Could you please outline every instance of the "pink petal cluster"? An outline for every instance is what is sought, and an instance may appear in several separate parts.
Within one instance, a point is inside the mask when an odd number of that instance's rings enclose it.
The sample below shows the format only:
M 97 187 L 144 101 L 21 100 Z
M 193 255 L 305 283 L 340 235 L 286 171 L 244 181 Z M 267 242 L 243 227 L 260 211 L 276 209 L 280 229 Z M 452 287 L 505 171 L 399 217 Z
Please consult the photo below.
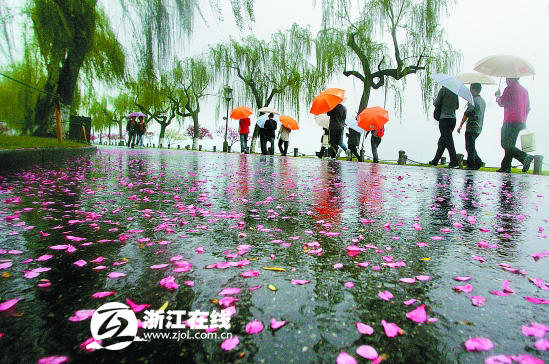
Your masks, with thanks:
M 470 338 L 472 339 L 468 339 L 465 343 L 465 346 L 468 351 L 484 351 L 491 350 L 494 346 L 492 342 L 487 338 Z

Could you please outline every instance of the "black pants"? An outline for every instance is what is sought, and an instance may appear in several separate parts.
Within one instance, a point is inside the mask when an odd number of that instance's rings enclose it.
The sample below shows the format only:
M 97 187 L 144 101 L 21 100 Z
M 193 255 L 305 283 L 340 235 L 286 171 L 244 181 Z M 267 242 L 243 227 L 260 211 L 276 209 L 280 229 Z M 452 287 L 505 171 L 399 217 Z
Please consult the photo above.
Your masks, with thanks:
M 357 145 L 349 144 L 348 146 L 348 150 L 350 150 L 351 154 L 350 159 L 348 160 L 352 160 L 353 154 L 355 155 L 358 160 L 359 161 L 361 162 L 360 154 L 358 152 L 358 147 Z
M 501 146 L 505 151 L 505 155 L 501 163 L 501 168 L 507 169 L 511 168 L 512 159 L 515 158 L 523 164 L 527 154 L 515 146 L 519 135 L 520 131 L 524 129 L 525 125 L 523 123 L 505 122 L 502 127 L 501 132 Z
M 438 164 L 438 163 L 444 152 L 447 148 L 450 158 L 450 165 L 456 165 L 458 164 L 456 152 L 452 134 L 454 129 L 456 125 L 456 118 L 444 118 L 439 121 L 439 125 L 440 137 L 438 142 L 438 146 L 435 157 L 433 160 L 434 164 Z
M 336 156 L 342 136 L 343 132 L 343 129 L 330 129 L 329 132 L 330 133 L 329 138 L 329 143 L 331 148 L 329 149 L 328 156 L 334 158 Z
M 478 133 L 466 132 L 465 135 L 465 143 L 467 154 L 468 154 L 467 159 L 467 168 L 480 168 L 483 162 L 476 152 L 476 140 L 479 135 Z
M 135 146 L 136 140 L 136 132 L 134 131 L 129 131 L 128 133 L 129 139 L 127 147 L 128 146 L 133 148 Z
M 379 162 L 377 149 L 379 145 L 381 142 L 381 138 L 377 137 L 372 134 L 371 137 L 371 148 L 373 157 L 373 161 L 374 163 L 378 163 Z
M 260 135 L 260 144 L 261 152 L 263 155 L 267 155 L 266 142 L 267 142 L 266 138 L 267 139 L 263 133 L 264 132 L 260 132 L 259 137 Z
M 285 141 L 281 139 L 279 139 L 278 144 L 279 149 L 282 156 L 286 156 L 288 150 L 289 142 L 290 141 Z

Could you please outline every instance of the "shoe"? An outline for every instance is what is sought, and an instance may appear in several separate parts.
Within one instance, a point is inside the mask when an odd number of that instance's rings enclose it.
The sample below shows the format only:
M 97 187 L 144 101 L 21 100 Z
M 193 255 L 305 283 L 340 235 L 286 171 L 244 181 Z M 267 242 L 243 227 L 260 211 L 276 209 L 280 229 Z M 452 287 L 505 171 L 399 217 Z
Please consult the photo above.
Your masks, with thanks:
M 527 173 L 530 168 L 530 166 L 532 162 L 534 159 L 534 157 L 530 155 L 527 155 L 524 160 L 522 171 L 522 172 Z
M 511 173 L 511 169 L 509 168 L 501 168 L 496 171 L 496 172 L 503 173 Z
M 431 161 L 428 162 L 428 164 L 436 167 L 437 166 L 437 162 L 436 164 L 435 162 L 431 160 Z
M 450 163 L 446 168 L 453 169 L 460 169 L 459 165 L 458 164 L 454 164 Z
M 380 162 L 377 160 L 373 160 L 373 163 L 377 163 L 376 164 Z

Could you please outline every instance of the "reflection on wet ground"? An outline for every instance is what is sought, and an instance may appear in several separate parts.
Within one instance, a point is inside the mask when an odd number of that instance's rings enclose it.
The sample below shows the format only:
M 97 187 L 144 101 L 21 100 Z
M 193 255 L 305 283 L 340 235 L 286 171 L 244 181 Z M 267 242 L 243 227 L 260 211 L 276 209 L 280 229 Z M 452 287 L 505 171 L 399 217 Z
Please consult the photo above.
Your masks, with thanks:
M 549 356 L 542 348 L 544 338 L 525 335 L 523 327 L 535 323 L 549 325 L 547 283 L 549 279 L 549 247 L 546 235 L 549 210 L 545 202 L 548 180 L 542 177 L 294 158 L 162 150 L 122 150 L 105 147 L 94 157 L 59 166 L 56 170 L 35 169 L 15 174 L 3 174 L 0 181 L 0 273 L 0 349 L 3 363 L 36 362 L 42 357 L 65 356 L 72 362 L 136 363 L 197 362 L 333 363 L 346 357 L 341 351 L 365 363 L 356 350 L 364 345 L 372 346 L 386 363 L 482 363 L 488 357 L 498 355 L 526 355 L 547 360 Z M 219 329 L 217 339 L 191 340 L 159 338 L 133 343 L 122 351 L 102 349 L 87 353 L 79 346 L 91 337 L 90 320 L 69 320 L 78 310 L 96 310 L 107 302 L 127 303 L 125 299 L 152 306 L 135 314 L 143 322 L 147 310 L 180 311 L 220 312 L 225 302 L 233 311 L 230 330 Z M 478 352 L 466 350 L 465 342 L 472 338 L 488 338 L 495 348 Z M 221 334 L 229 332 L 239 339 L 233 350 L 223 350 Z M 247 333 L 246 326 L 256 319 L 265 326 L 258 334 Z M 394 323 L 402 330 L 393 336 L 381 323 Z M 176 288 L 159 284 L 165 277 L 173 277 Z M 371 326 L 374 332 L 361 333 L 356 322 Z M 239 288 L 237 294 L 219 295 L 224 288 Z M 282 327 L 273 330 L 270 320 L 287 321 Z M 141 328 L 138 332 L 176 332 Z M 21 299 L 9 309 L 11 299 Z M 417 316 L 424 306 L 427 314 Z

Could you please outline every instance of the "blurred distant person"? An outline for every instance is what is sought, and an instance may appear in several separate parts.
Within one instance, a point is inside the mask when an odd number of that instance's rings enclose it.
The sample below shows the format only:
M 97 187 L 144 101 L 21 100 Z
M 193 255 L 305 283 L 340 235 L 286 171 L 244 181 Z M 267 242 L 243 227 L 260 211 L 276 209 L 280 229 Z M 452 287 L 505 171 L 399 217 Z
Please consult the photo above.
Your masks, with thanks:
M 506 78 L 506 82 L 507 86 L 501 96 L 499 90 L 495 93 L 496 101 L 500 107 L 504 107 L 504 116 L 503 125 L 501 131 L 501 145 L 505 152 L 504 158 L 501 163 L 501 168 L 496 172 L 510 173 L 512 159 L 515 158 L 523 164 L 522 172 L 527 172 L 529 169 L 534 157 L 515 147 L 518 138 L 519 132 L 526 128 L 526 120 L 530 109 L 529 96 L 528 92 L 523 86 L 519 84 L 519 78 Z
M 136 137 L 136 124 L 137 126 L 136 120 L 136 116 L 131 116 L 127 124 L 126 129 L 129 138 L 127 146 L 133 148 L 135 147 Z
M 240 139 L 241 153 L 249 153 L 249 150 L 247 144 L 248 137 L 250 124 L 250 118 L 239 119 L 239 127 Z
M 264 130 L 264 143 L 265 147 L 263 148 L 262 147 L 262 152 L 264 155 L 271 154 L 269 155 L 274 155 L 274 148 L 275 132 L 277 127 L 277 123 L 276 122 L 273 118 L 274 118 L 274 113 L 270 113 L 266 122 L 265 121 Z M 269 149 L 266 148 L 267 141 L 271 143 Z M 263 149 L 266 150 L 263 152 Z
M 292 130 L 288 128 L 283 125 L 282 124 L 279 130 L 278 137 L 279 138 L 278 145 L 281 155 L 282 156 L 286 156 L 288 151 L 290 134 Z
M 335 159 L 339 146 L 340 142 L 342 138 L 345 122 L 347 111 L 344 105 L 338 104 L 332 110 L 327 112 L 327 114 L 330 118 L 329 125 L 329 134 L 330 132 L 329 141 L 330 147 L 328 156 Z
M 139 121 L 136 125 L 135 130 L 136 128 L 137 139 L 137 143 L 136 141 L 137 146 L 142 148 L 144 147 L 143 138 L 144 140 L 144 135 L 146 131 L 146 124 L 144 118 L 144 116 L 139 116 Z
M 383 126 L 378 130 L 374 130 L 370 131 L 367 132 L 366 136 L 366 138 L 371 131 L 371 148 L 373 160 L 373 163 L 379 163 L 379 159 L 377 149 L 381 142 L 381 138 L 383 137 L 385 130 Z
M 479 83 L 472 83 L 470 86 L 470 90 L 473 97 L 474 105 L 468 104 L 468 108 L 465 112 L 460 125 L 457 130 L 459 134 L 465 121 L 467 124 L 465 134 L 465 143 L 467 154 L 467 170 L 477 170 L 482 167 L 483 163 L 476 150 L 476 141 L 482 130 L 484 117 L 486 106 L 486 102 L 480 95 L 483 86 Z
M 318 152 L 316 153 L 318 158 L 322 159 L 327 149 L 330 148 L 329 139 L 329 131 L 327 128 L 323 128 L 323 134 L 321 138 L 321 147 L 320 152 Z
M 447 148 L 450 158 L 450 162 L 447 167 L 450 168 L 459 168 L 455 147 L 452 134 L 456 124 L 456 111 L 459 106 L 458 96 L 443 86 L 439 91 L 433 105 L 441 109 L 439 124 L 440 137 L 438 141 L 438 146 L 434 159 L 428 162 L 430 165 L 437 166 L 440 159 Z
M 362 133 L 357 131 L 352 128 L 349 128 L 348 139 L 348 161 L 352 161 L 353 157 L 353 153 L 354 154 L 359 162 L 363 161 L 358 152 L 358 148 L 360 144 Z

